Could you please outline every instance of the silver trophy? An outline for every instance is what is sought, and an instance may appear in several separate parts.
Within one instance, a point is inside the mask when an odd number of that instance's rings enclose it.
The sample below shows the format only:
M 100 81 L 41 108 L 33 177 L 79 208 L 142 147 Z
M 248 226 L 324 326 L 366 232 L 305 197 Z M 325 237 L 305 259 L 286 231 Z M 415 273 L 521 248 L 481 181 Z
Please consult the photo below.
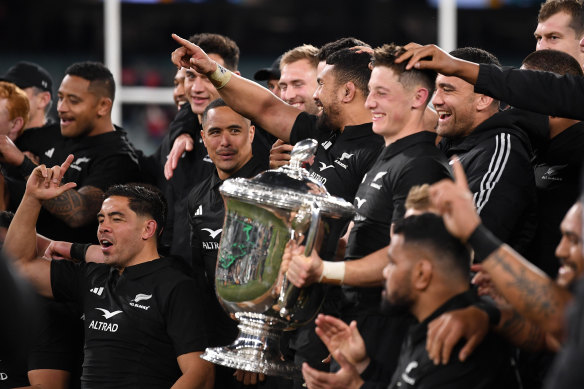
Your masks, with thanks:
M 237 369 L 292 378 L 299 374 L 299 369 L 292 362 L 283 360 L 280 351 L 280 337 L 283 331 L 296 328 L 310 321 L 317 313 L 323 301 L 325 292 L 324 285 L 314 284 L 306 288 L 296 288 L 286 280 L 282 258 L 286 244 L 292 239 L 306 246 L 305 255 L 309 256 L 314 248 L 320 253 L 340 238 L 331 225 L 348 222 L 354 214 L 354 207 L 344 200 L 329 195 L 323 185 L 310 177 L 308 172 L 301 166 L 315 154 L 318 143 L 311 139 L 297 143 L 292 152 L 290 165 L 262 173 L 251 179 L 238 178 L 226 180 L 220 188 L 225 204 L 225 218 L 219 250 L 215 276 L 216 294 L 226 311 L 239 320 L 239 335 L 232 344 L 224 347 L 207 348 L 202 358 L 213 363 Z

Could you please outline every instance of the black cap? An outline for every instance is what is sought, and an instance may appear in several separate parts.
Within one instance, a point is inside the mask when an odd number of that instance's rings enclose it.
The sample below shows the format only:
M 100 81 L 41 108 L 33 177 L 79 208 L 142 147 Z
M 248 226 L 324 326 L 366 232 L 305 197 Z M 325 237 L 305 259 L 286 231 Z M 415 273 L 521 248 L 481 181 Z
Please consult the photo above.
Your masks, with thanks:
M 280 55 L 272 64 L 269 68 L 263 68 L 257 71 L 254 75 L 254 79 L 258 81 L 265 81 L 271 79 L 280 79 L 280 61 L 283 55 Z
M 0 77 L 0 80 L 11 82 L 15 84 L 22 89 L 30 87 L 36 87 L 44 91 L 52 92 L 53 80 L 49 73 L 43 68 L 35 63 L 27 62 L 20 62 L 8 69 L 7 73 Z

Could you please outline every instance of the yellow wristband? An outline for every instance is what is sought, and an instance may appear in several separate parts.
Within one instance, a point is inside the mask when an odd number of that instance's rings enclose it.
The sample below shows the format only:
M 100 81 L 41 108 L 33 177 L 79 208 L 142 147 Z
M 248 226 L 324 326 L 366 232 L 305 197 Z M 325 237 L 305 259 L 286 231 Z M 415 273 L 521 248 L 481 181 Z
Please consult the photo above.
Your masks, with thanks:
M 224 87 L 229 81 L 231 77 L 232 73 L 227 69 L 217 63 L 217 67 L 215 71 L 209 76 L 209 78 L 215 87 L 216 89 L 220 89 Z

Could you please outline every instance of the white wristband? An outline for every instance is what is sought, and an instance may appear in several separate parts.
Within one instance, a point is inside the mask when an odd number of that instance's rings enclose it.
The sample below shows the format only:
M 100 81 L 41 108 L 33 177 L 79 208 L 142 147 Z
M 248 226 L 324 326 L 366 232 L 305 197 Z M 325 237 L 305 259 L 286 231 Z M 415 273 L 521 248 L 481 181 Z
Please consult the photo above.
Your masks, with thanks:
M 217 63 L 216 65 L 217 67 L 215 71 L 208 77 L 214 85 L 216 89 L 220 89 L 224 87 L 228 83 L 230 79 L 232 74 L 229 70 L 224 68 L 224 67 Z
M 334 262 L 328 261 L 323 261 L 323 268 L 321 276 L 319 282 L 324 282 L 325 283 L 342 285 L 344 281 L 345 273 L 345 261 Z

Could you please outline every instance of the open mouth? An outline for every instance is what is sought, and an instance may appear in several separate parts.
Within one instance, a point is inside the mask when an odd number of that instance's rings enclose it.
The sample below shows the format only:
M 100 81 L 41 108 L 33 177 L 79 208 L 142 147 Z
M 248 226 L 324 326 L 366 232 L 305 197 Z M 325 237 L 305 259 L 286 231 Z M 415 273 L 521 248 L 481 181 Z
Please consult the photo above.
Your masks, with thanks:
M 107 248 L 112 246 L 113 244 L 113 243 L 106 239 L 102 239 L 101 241 L 100 239 L 100 244 L 102 247 L 103 248 Z

